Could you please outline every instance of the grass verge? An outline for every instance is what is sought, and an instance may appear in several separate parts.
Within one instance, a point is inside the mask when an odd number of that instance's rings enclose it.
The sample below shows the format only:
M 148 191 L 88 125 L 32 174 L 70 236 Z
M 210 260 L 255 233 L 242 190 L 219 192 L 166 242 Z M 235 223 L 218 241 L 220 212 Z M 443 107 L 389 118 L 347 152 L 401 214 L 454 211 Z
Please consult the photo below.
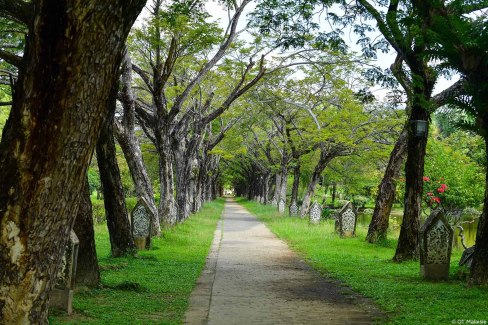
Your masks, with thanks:
M 284 240 L 313 267 L 323 274 L 339 279 L 359 293 L 370 298 L 386 312 L 388 317 L 382 324 L 488 324 L 488 310 L 486 306 L 488 299 L 488 288 L 467 288 L 463 270 L 457 266 L 461 254 L 460 250 L 452 251 L 450 281 L 434 283 L 422 280 L 419 274 L 419 262 L 394 263 L 391 259 L 394 254 L 397 241 L 391 240 L 381 245 L 368 244 L 365 240 L 367 228 L 357 228 L 357 237 L 344 239 L 334 233 L 334 220 L 326 220 L 315 226 L 309 225 L 308 220 L 280 215 L 274 207 L 243 199 L 236 200 L 266 224 L 277 236 Z
M 101 269 L 102 283 L 101 288 L 95 289 L 80 288 L 74 294 L 74 314 L 68 317 L 62 314 L 51 315 L 50 324 L 181 324 L 188 305 L 188 300 L 197 279 L 203 269 L 217 223 L 223 211 L 224 199 L 219 199 L 205 205 L 200 212 L 192 216 L 184 223 L 164 232 L 162 238 L 153 238 L 153 249 L 146 251 L 140 251 L 137 257 L 128 257 L 114 258 L 110 257 L 110 244 L 106 225 L 95 226 L 96 235 L 97 253 Z

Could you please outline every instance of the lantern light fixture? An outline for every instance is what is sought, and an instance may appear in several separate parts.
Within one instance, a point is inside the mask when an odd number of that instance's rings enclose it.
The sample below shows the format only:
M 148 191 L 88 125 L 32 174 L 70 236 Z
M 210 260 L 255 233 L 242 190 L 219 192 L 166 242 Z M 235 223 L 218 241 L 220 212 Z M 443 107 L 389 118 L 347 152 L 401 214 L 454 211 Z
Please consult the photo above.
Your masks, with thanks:
M 411 123 L 411 124 L 414 137 L 421 138 L 426 138 L 428 134 L 428 121 L 424 120 L 413 120 L 409 122 Z

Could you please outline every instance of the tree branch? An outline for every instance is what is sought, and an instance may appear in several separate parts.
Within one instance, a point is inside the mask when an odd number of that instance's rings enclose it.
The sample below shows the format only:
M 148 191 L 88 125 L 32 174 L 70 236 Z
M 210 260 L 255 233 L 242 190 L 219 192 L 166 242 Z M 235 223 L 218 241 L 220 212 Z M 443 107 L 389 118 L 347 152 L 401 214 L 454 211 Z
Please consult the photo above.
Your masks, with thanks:
M 236 35 L 236 31 L 239 19 L 243 11 L 247 4 L 251 3 L 251 0 L 244 0 L 241 5 L 237 8 L 235 13 L 230 22 L 229 34 L 226 40 L 220 47 L 216 54 L 209 60 L 199 72 L 195 78 L 190 82 L 182 93 L 175 99 L 174 104 L 171 110 L 168 115 L 169 121 L 172 121 L 176 115 L 180 112 L 182 105 L 193 89 L 201 80 L 207 73 L 224 55 L 226 51 L 232 43 Z
M 464 80 L 461 79 L 440 93 L 436 95 L 431 98 L 432 107 L 432 111 L 434 111 L 438 108 L 447 104 L 454 100 L 454 98 L 464 94 L 465 89 L 464 86 Z
M 154 93 L 154 89 L 147 72 L 141 69 L 141 68 L 134 64 L 132 64 L 132 68 L 134 72 L 135 72 L 139 75 L 146 85 L 151 93 Z
M 0 0 L 0 16 L 4 16 L 4 17 L 12 19 L 20 23 L 30 26 L 33 21 L 34 17 L 34 6 L 32 2 L 28 2 L 16 0 Z
M 0 59 L 2 59 L 6 62 L 18 68 L 20 67 L 22 61 L 22 57 L 16 55 L 0 49 Z

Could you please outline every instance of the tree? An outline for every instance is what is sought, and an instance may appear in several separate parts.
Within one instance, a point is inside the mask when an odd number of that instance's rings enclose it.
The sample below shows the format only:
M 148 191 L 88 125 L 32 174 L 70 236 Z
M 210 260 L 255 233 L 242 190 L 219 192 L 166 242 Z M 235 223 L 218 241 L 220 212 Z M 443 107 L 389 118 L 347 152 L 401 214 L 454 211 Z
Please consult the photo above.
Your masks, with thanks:
M 454 69 L 464 77 L 467 96 L 460 96 L 457 101 L 457 105 L 468 111 L 474 116 L 477 130 L 488 145 L 488 62 L 486 48 L 488 37 L 486 26 L 486 14 L 476 15 L 479 10 L 486 10 L 488 6 L 485 1 L 457 1 L 453 2 L 439 1 L 422 1 L 412 0 L 412 5 L 418 12 L 424 25 L 428 26 L 428 33 L 426 39 L 430 46 L 431 54 L 442 61 L 446 67 Z M 470 284 L 488 284 L 488 173 L 485 183 L 485 195 L 483 212 L 478 225 L 476 244 L 471 271 Z
M 386 239 L 388 230 L 390 213 L 395 199 L 396 189 L 396 183 L 400 174 L 405 158 L 407 148 L 407 144 L 409 124 L 406 122 L 400 134 L 390 155 L 390 159 L 387 166 L 382 180 L 378 188 L 378 193 L 376 198 L 375 207 L 366 239 L 368 242 L 373 243 Z M 462 82 L 457 82 L 449 88 L 434 96 L 430 102 L 430 106 L 433 111 L 439 107 L 446 105 L 451 100 L 463 92 Z M 413 86 L 411 82 L 405 75 L 401 68 L 401 62 L 397 59 L 391 68 L 392 72 L 401 83 L 407 96 L 407 103 L 406 114 L 408 117 L 411 111 L 410 105 L 412 93 L 410 91 Z
M 108 111 L 106 101 L 117 77 L 117 70 L 121 61 L 124 42 L 131 26 L 144 5 L 144 1 L 134 0 L 105 2 L 92 0 L 81 3 L 42 0 L 35 3 L 0 1 L 0 14 L 21 21 L 28 27 L 29 33 L 23 58 L 16 59 L 19 64 L 19 74 L 14 93 L 11 112 L 3 132 L 0 147 L 0 219 L 1 226 L 0 247 L 0 262 L 2 269 L 0 276 L 0 318 L 6 323 L 26 323 L 47 324 L 48 294 L 53 285 L 69 233 L 74 222 L 89 160 L 92 154 L 100 128 Z
M 92 287 L 97 287 L 100 283 L 100 272 L 96 252 L 94 231 L 93 218 L 88 180 L 87 178 L 84 187 L 83 185 L 78 211 L 73 229 L 79 239 L 79 245 L 77 261 L 76 275 L 76 279 L 75 281 L 77 285 L 84 285 Z
M 116 157 L 116 150 L 113 131 L 114 125 L 114 118 L 116 107 L 116 100 L 117 82 L 107 101 L 110 108 L 107 118 L 102 128 L 96 147 L 97 160 L 100 174 L 100 178 L 103 192 L 106 218 L 109 232 L 112 256 L 117 257 L 135 253 L 135 246 L 131 231 L 131 227 L 127 211 L 121 177 Z M 150 242 L 146 244 L 150 247 Z
M 143 87 L 146 99 L 140 101 L 136 109 L 137 116 L 148 138 L 153 142 L 160 157 L 160 171 L 161 193 L 160 212 L 165 223 L 170 224 L 182 221 L 188 217 L 192 208 L 201 204 L 194 204 L 195 198 L 200 198 L 198 181 L 203 179 L 198 173 L 199 158 L 205 158 L 201 153 L 206 136 L 210 135 L 211 125 L 241 97 L 258 83 L 265 75 L 264 56 L 259 55 L 261 49 L 258 41 L 254 47 L 246 47 L 237 40 L 237 25 L 244 9 L 250 1 L 245 0 L 240 3 L 228 3 L 231 18 L 225 35 L 221 36 L 221 30 L 213 23 L 207 23 L 208 14 L 203 10 L 201 2 L 192 2 L 171 6 L 169 15 L 160 15 L 161 1 L 154 1 L 152 16 L 145 27 L 149 32 L 149 38 L 142 33 L 135 33 L 134 44 L 144 45 L 145 53 L 134 66 L 134 70 L 143 82 Z
M 152 185 L 145 166 L 142 153 L 138 139 L 135 133 L 135 112 L 136 98 L 132 88 L 132 64 L 128 51 L 125 55 L 122 67 L 121 80 L 121 89 L 118 96 L 123 108 L 120 121 L 114 118 L 114 132 L 123 152 L 128 165 L 135 188 L 137 196 L 145 199 L 154 216 L 152 227 L 153 235 L 160 235 L 160 222 L 158 212 L 154 198 L 154 193 Z

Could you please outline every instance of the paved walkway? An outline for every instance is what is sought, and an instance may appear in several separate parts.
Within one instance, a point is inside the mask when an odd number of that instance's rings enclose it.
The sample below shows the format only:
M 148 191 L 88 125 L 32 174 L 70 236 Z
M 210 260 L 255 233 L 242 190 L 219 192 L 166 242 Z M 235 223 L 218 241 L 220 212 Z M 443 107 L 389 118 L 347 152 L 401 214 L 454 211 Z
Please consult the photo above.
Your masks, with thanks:
M 190 307 L 186 315 L 185 324 L 220 324 L 224 325 L 241 324 L 372 324 L 372 318 L 381 316 L 365 299 L 358 297 L 345 287 L 332 280 L 324 279 L 312 270 L 262 223 L 233 201 L 228 200 L 224 211 L 223 220 L 216 231 L 213 246 L 208 258 L 206 267 L 191 296 Z

